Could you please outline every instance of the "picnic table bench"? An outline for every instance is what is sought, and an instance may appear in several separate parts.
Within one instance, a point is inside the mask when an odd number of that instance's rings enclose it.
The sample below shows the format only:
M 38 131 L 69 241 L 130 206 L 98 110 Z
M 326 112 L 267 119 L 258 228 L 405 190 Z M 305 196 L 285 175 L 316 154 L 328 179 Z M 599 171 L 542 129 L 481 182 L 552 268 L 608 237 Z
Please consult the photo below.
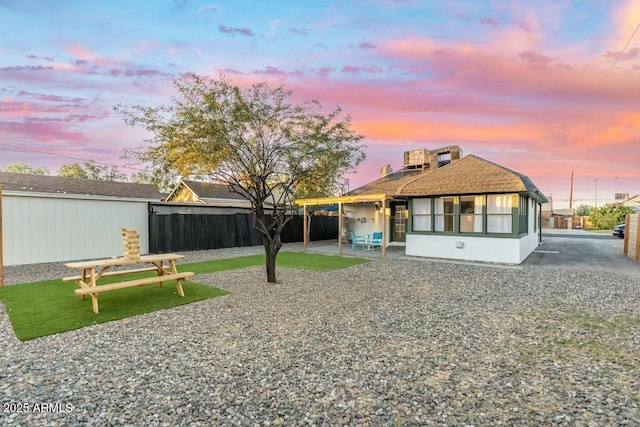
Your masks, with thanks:
M 80 287 L 74 291 L 83 299 L 85 295 L 90 295 L 92 300 L 92 308 L 94 313 L 98 313 L 98 295 L 102 292 L 156 283 L 161 287 L 163 282 L 175 281 L 178 295 L 184 298 L 184 292 L 182 288 L 182 282 L 195 274 L 191 272 L 178 272 L 175 264 L 176 260 L 184 258 L 184 255 L 170 254 L 155 254 L 141 256 L 134 258 L 126 257 L 66 263 L 66 267 L 73 270 L 80 270 L 81 274 L 62 278 L 66 282 L 74 282 Z M 112 276 L 125 276 L 135 273 L 155 271 L 157 276 L 139 279 L 125 280 L 115 283 L 97 285 L 98 278 Z M 148 267 L 108 271 L 113 267 L 120 267 L 136 264 L 152 264 Z

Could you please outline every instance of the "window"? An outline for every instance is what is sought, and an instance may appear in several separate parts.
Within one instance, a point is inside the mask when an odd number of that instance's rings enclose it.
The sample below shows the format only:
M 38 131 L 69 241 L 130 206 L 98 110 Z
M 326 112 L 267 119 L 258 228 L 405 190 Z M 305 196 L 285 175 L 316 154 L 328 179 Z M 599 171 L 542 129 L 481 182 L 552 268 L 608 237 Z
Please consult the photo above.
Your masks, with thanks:
M 483 220 L 482 209 L 484 196 L 462 196 L 460 199 L 460 232 L 477 232 L 479 233 L 483 231 Z
M 413 215 L 413 231 L 431 231 L 431 198 L 426 198 L 424 199 L 414 199 L 412 207 Z
M 407 213 L 407 209 L 406 205 L 395 205 L 394 236 L 394 240 L 405 241 L 406 231 Z
M 435 199 L 435 231 L 454 232 L 454 197 L 444 197 Z
M 519 196 L 519 204 L 518 208 L 519 216 L 519 228 L 518 232 L 521 234 L 528 233 L 528 199 L 524 196 Z
M 512 233 L 512 213 L 513 195 L 509 194 L 501 194 L 497 195 L 487 195 L 487 233 Z

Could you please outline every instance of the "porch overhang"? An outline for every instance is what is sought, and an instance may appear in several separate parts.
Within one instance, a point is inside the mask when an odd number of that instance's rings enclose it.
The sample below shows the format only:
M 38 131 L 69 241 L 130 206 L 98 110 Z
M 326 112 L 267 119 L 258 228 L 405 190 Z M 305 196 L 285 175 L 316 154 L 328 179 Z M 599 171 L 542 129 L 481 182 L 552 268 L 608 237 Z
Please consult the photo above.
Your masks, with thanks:
M 381 202 L 383 215 L 386 211 L 387 204 L 387 200 L 393 200 L 393 197 L 383 193 L 373 194 L 347 196 L 328 197 L 318 198 L 296 199 L 295 204 L 303 207 L 303 234 L 304 250 L 308 245 L 307 207 L 310 206 L 338 204 L 339 225 L 338 248 L 338 253 L 342 253 L 343 208 L 343 204 L 372 203 Z M 386 232 L 386 217 L 382 222 L 382 255 L 386 257 Z
M 318 198 L 296 199 L 295 204 L 302 206 L 329 205 L 330 204 L 352 204 L 356 203 L 379 202 L 379 201 L 392 199 L 391 197 L 383 193 L 378 194 L 373 194 L 349 196 L 342 196 Z

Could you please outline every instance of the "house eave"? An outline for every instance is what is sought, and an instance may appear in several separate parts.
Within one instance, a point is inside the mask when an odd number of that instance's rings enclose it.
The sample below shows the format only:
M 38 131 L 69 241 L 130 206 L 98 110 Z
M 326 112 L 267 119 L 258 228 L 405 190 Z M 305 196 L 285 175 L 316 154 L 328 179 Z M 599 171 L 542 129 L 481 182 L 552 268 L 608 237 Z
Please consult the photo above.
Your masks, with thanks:
M 295 204 L 300 206 L 329 205 L 340 203 L 344 204 L 361 203 L 376 202 L 384 200 L 391 200 L 394 198 L 384 193 L 374 194 L 350 196 L 346 196 L 328 197 L 318 198 L 296 199 Z

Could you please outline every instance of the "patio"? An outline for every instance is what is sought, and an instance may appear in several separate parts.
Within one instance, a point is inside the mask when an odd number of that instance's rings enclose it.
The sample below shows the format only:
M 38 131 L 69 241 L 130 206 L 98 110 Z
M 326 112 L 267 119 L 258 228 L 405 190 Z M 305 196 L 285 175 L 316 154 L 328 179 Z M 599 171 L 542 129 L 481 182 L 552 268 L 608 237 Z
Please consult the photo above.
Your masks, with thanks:
M 378 258 L 383 257 L 382 251 L 380 247 L 376 247 L 374 250 L 364 248 L 359 243 L 354 251 L 351 248 L 351 244 L 343 242 L 342 247 L 342 255 L 347 256 L 354 256 L 366 258 Z M 337 255 L 339 252 L 339 247 L 337 239 L 333 240 L 328 240 L 309 242 L 307 247 L 307 251 L 311 252 Z M 405 252 L 405 246 L 397 243 L 387 246 L 386 257 L 389 258 L 397 258 L 406 257 Z

